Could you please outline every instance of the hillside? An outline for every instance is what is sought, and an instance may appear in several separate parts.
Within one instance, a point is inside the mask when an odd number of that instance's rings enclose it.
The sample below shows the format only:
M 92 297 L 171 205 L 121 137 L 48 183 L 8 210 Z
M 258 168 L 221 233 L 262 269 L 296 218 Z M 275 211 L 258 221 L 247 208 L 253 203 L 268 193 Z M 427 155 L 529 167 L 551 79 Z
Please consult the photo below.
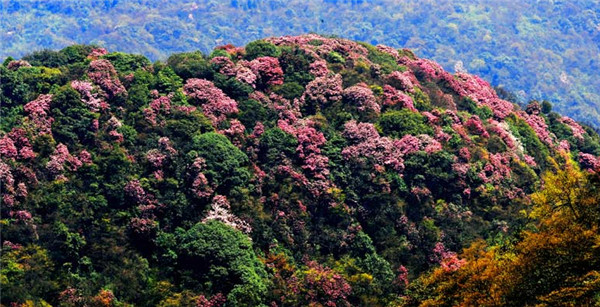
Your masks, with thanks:
M 397 48 L 409 48 L 420 56 L 434 60 L 447 70 L 465 70 L 514 93 L 523 103 L 533 99 L 551 101 L 561 113 L 600 127 L 600 79 L 596 77 L 600 66 L 600 2 L 596 0 L 550 1 L 516 1 L 416 0 L 406 1 L 384 0 L 300 0 L 168 1 L 154 0 L 132 1 L 68 1 L 58 0 L 36 1 L 18 1 L 2 0 L 0 6 L 3 17 L 0 21 L 1 59 L 7 56 L 20 57 L 32 51 L 45 48 L 60 49 L 72 44 L 96 44 L 111 50 L 142 54 L 153 60 L 165 59 L 172 53 L 199 50 L 208 54 L 215 46 L 227 44 L 242 45 L 262 37 L 309 33 L 333 34 L 345 38 L 376 44 L 384 44 Z
M 449 74 L 438 63 L 415 56 L 410 50 L 312 35 L 271 37 L 242 46 L 220 45 L 207 56 L 197 52 L 172 54 L 165 62 L 153 62 L 141 56 L 80 45 L 28 55 L 22 60 L 8 60 L 1 66 L 0 181 L 2 185 L 1 227 L 2 237 L 1 301 L 2 305 L 116 306 L 295 306 L 508 305 L 558 304 L 591 305 L 600 303 L 600 252 L 599 239 L 600 137 L 593 129 L 552 111 L 552 104 L 533 101 L 524 108 L 502 99 L 482 78 L 466 73 Z

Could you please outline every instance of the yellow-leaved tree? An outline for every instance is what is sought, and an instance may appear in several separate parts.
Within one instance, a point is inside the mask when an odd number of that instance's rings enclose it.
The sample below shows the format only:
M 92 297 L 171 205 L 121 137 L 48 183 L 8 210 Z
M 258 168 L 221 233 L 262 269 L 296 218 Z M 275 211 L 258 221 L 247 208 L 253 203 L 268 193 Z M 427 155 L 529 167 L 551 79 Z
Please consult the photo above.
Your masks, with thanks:
M 411 306 L 600 306 L 600 175 L 580 170 L 573 162 L 568 161 L 554 172 L 548 172 L 543 176 L 544 186 L 542 190 L 531 195 L 532 205 L 530 216 L 532 220 L 530 227 L 519 234 L 515 243 L 499 246 L 489 246 L 483 241 L 476 242 L 462 252 L 460 257 L 467 261 L 458 269 L 453 271 L 439 268 L 417 280 L 411 287 L 404 305 Z

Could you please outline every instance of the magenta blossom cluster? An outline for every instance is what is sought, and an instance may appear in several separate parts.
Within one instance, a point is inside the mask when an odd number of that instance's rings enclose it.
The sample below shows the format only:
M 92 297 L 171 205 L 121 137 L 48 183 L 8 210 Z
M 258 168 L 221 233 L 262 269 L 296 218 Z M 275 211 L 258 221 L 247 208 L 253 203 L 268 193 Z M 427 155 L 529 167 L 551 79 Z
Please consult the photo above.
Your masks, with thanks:
M 465 127 L 470 130 L 473 134 L 479 135 L 485 138 L 489 138 L 489 133 L 488 133 L 483 125 L 483 123 L 477 115 L 472 115 L 469 119 L 465 124 Z
M 591 171 L 596 172 L 600 170 L 600 159 L 597 157 L 591 154 L 587 153 L 579 153 L 578 159 L 580 164 L 582 168 Z
M 160 115 L 164 116 L 171 113 L 171 102 L 169 96 L 162 96 L 157 98 L 150 102 L 149 107 L 144 109 L 143 111 L 145 119 L 153 126 L 164 126 L 165 122 L 163 118 L 159 119 Z
M 34 152 L 31 144 L 25 130 L 21 128 L 13 128 L 9 133 L 0 139 L 0 157 L 7 159 L 15 159 L 28 160 L 33 158 L 37 155 Z
M 364 163 L 369 161 L 374 165 L 386 166 L 398 172 L 402 172 L 404 168 L 404 162 L 400 144 L 400 140 L 394 140 L 387 137 L 381 137 L 375 128 L 372 123 L 358 123 L 355 121 L 349 121 L 344 126 L 344 136 L 351 141 L 351 145 L 342 150 L 342 154 L 345 159 L 354 160 L 360 163 Z
M 199 105 L 201 106 L 204 114 L 212 121 L 213 125 L 217 126 L 226 119 L 228 115 L 238 113 L 237 102 L 226 95 L 222 90 L 217 87 L 210 81 L 203 79 L 192 78 L 187 80 L 186 84 L 184 86 L 184 93 L 195 101 Z
M 412 93 L 415 91 L 414 88 L 417 81 L 411 71 L 399 72 L 401 71 L 395 71 L 386 76 L 386 80 L 389 84 L 398 89 L 405 92 Z
M 321 77 L 317 77 L 312 81 L 307 84 L 306 89 L 302 97 L 303 101 L 313 101 L 320 105 L 326 105 L 329 103 L 341 100 L 343 92 L 342 81 L 342 77 L 338 74 Z
M 50 173 L 54 175 L 64 179 L 63 173 L 65 168 L 70 171 L 75 171 L 84 164 L 82 162 L 78 157 L 71 155 L 66 145 L 61 143 L 57 145 L 56 149 L 50 157 L 50 159 L 46 165 L 46 167 Z
M 389 85 L 385 85 L 383 88 L 384 93 L 383 94 L 383 105 L 388 106 L 393 106 L 397 105 L 415 112 L 418 110 L 414 107 L 414 103 L 412 97 L 402 92 L 397 90 L 393 87 Z
M 191 164 L 189 172 L 192 177 L 192 185 L 191 190 L 197 197 L 202 198 L 206 198 L 210 197 L 213 193 L 215 187 L 211 185 L 206 177 L 202 172 L 206 166 L 206 161 L 201 157 L 195 159 L 193 163 Z
M 437 242 L 433 250 L 433 254 L 432 259 L 435 262 L 439 263 L 444 270 L 448 272 L 452 272 L 457 270 L 461 267 L 466 263 L 466 259 L 459 259 L 456 253 L 448 250 L 446 248 L 442 242 Z
M 49 114 L 51 104 L 53 96 L 50 94 L 41 94 L 34 100 L 24 105 L 24 109 L 27 114 L 29 119 L 34 125 L 37 129 L 40 134 L 51 134 L 51 126 L 54 120 Z
M 108 104 L 98 97 L 98 93 L 93 91 L 93 86 L 90 82 L 75 80 L 71 82 L 71 87 L 80 93 L 82 102 L 88 106 L 92 112 L 97 112 L 102 109 L 106 109 L 109 107 Z
M 110 98 L 120 95 L 126 95 L 127 91 L 118 78 L 117 73 L 115 69 L 110 61 L 103 59 L 98 60 L 93 60 L 90 64 L 88 71 L 88 77 L 104 91 L 108 96 Z
M 561 117 L 560 122 L 561 122 L 566 125 L 570 128 L 574 137 L 580 140 L 584 140 L 584 134 L 586 133 L 582 126 L 577 123 L 576 121 L 571 118 L 565 116 Z
M 267 86 L 274 85 L 279 85 L 283 84 L 283 71 L 281 67 L 277 58 L 271 57 L 259 57 L 249 62 L 249 66 L 252 71 L 257 77 L 257 83 Z
M 358 111 L 363 112 L 371 112 L 375 114 L 379 114 L 381 107 L 377 102 L 375 97 L 372 91 L 367 84 L 363 83 L 358 84 L 347 88 L 343 91 L 343 95 L 344 99 L 357 107 Z

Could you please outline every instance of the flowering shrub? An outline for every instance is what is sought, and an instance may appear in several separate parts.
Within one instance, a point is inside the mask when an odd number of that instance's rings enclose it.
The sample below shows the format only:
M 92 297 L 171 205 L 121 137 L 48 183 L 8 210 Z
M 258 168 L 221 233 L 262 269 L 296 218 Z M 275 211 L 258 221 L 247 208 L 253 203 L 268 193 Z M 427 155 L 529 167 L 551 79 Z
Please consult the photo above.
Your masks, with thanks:
M 395 71 L 386 76 L 387 82 L 394 87 L 402 91 L 410 93 L 414 93 L 414 88 L 415 86 L 413 82 L 413 77 L 409 71 L 403 72 Z
M 306 87 L 306 90 L 303 95 L 302 98 L 307 101 L 312 101 L 320 105 L 325 105 L 331 102 L 338 101 L 342 99 L 343 90 L 342 85 L 342 79 L 339 74 L 335 74 L 330 76 L 318 77 L 314 80 L 308 83 Z
M 120 95 L 126 95 L 127 93 L 126 89 L 121 83 L 117 76 L 117 72 L 109 60 L 101 59 L 99 60 L 93 60 L 90 64 L 88 72 L 88 77 L 94 81 L 108 96 L 110 98 Z
M 75 171 L 84 164 L 76 157 L 71 155 L 66 145 L 62 144 L 58 144 L 54 152 L 50 157 L 50 159 L 46 165 L 47 170 L 52 174 L 56 176 L 61 175 L 65 169 L 65 165 L 68 170 Z
M 585 130 L 577 122 L 570 118 L 565 116 L 564 116 L 559 120 L 564 124 L 565 124 L 570 128 L 572 132 L 574 137 L 580 140 L 584 139 Z
M 349 102 L 357 106 L 358 110 L 361 112 L 372 112 L 375 114 L 380 114 L 380 105 L 376 103 L 376 99 L 371 89 L 364 83 L 360 83 L 360 84 L 346 88 L 343 92 L 343 97 Z
M 184 93 L 195 101 L 199 105 L 202 107 L 203 112 L 213 123 L 216 126 L 225 120 L 228 115 L 238 113 L 237 103 L 236 101 L 226 96 L 221 89 L 217 88 L 212 82 L 204 79 L 199 79 L 194 78 L 188 79 L 184 87 Z
M 482 122 L 478 116 L 474 115 L 470 117 L 470 119 L 465 123 L 465 127 L 466 127 L 471 130 L 474 134 L 479 135 L 485 138 L 489 138 L 489 134 L 485 129 Z
M 248 63 L 252 71 L 257 77 L 257 83 L 265 86 L 278 85 L 283 84 L 283 71 L 280 66 L 278 58 L 270 57 L 259 57 Z
M 42 134 L 51 134 L 51 126 L 54 119 L 49 115 L 50 107 L 52 100 L 53 95 L 49 94 L 41 94 L 34 100 L 24 105 L 24 109 L 28 116 L 30 121 L 34 124 L 38 131 Z
M 93 85 L 89 82 L 76 80 L 71 82 L 71 87 L 81 94 L 82 102 L 88 106 L 92 112 L 98 112 L 99 110 L 108 108 L 108 104 L 103 101 L 99 97 L 98 99 L 98 94 L 93 92 Z
M 590 154 L 586 153 L 579 153 L 578 159 L 580 164 L 582 168 L 592 171 L 596 171 L 600 170 L 600 159 Z
M 17 70 L 22 67 L 31 67 L 30 63 L 24 60 L 12 60 L 14 61 L 10 61 L 7 66 L 7 69 L 12 70 Z

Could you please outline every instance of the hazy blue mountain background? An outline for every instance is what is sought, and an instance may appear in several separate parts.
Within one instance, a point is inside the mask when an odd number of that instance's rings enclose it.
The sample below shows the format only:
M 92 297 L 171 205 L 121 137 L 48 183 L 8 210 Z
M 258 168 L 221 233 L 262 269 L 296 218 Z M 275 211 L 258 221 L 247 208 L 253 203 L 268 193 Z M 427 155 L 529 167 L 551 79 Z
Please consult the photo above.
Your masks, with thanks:
M 339 36 L 371 43 L 410 48 L 420 56 L 434 59 L 451 71 L 461 66 L 469 72 L 480 75 L 495 86 L 502 86 L 515 93 L 524 102 L 531 99 L 545 99 L 554 103 L 556 109 L 579 120 L 600 126 L 600 3 L 596 0 L 554 1 L 487 1 L 477 0 L 441 1 L 437 0 L 413 1 L 375 0 L 369 1 L 303 0 L 299 1 L 267 0 L 214 1 L 204 0 L 191 1 L 139 0 L 72 1 L 58 0 L 31 1 L 3 0 L 0 4 L 2 15 L 0 22 L 0 57 L 20 57 L 35 50 L 46 48 L 58 49 L 74 43 L 98 44 L 110 50 L 144 54 L 152 60 L 164 59 L 170 53 L 194 50 L 209 52 L 215 46 L 231 43 L 239 46 L 266 36 L 293 35 L 310 32 Z

